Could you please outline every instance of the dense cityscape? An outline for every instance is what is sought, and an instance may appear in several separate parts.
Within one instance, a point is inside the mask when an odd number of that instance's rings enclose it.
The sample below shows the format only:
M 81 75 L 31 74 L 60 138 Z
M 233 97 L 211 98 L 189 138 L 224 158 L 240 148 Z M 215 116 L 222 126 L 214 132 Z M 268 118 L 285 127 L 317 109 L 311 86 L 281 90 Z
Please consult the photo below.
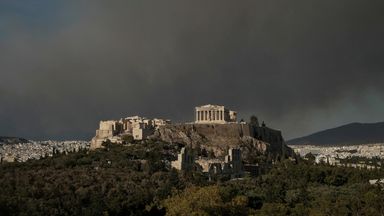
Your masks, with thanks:
M 78 152 L 80 150 L 89 148 L 90 142 L 88 141 L 54 141 L 48 140 L 50 141 L 31 141 L 28 143 L 6 144 L 0 144 L 0 162 L 13 162 L 15 161 L 20 162 L 25 162 L 31 159 L 38 159 L 60 153 Z
M 331 165 L 340 165 L 342 164 L 353 167 L 358 167 L 371 169 L 377 167 L 381 167 L 381 160 L 379 159 L 384 159 L 384 143 L 378 143 L 374 144 L 349 145 L 343 146 L 325 146 L 303 145 L 292 145 L 290 146 L 296 153 L 302 157 L 306 157 L 309 153 L 315 157 L 315 162 L 319 163 L 323 162 L 328 163 Z M 373 164 L 372 160 L 376 160 Z M 368 160 L 371 163 L 367 163 Z M 351 159 L 355 159 L 354 161 Z

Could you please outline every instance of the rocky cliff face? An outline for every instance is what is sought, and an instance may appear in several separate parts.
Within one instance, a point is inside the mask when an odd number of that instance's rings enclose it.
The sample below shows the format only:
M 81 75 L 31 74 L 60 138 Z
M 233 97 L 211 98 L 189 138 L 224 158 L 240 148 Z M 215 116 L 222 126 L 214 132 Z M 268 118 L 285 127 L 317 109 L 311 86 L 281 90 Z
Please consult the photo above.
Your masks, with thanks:
M 190 146 L 194 148 L 202 148 L 208 151 L 213 151 L 216 156 L 224 155 L 228 148 L 235 147 L 242 149 L 243 154 L 251 153 L 281 155 L 292 155 L 292 150 L 285 145 L 280 132 L 266 127 L 259 127 L 246 124 L 238 124 L 234 123 L 232 124 L 181 124 L 164 126 L 159 128 L 152 137 L 158 139 L 171 143 L 178 143 Z

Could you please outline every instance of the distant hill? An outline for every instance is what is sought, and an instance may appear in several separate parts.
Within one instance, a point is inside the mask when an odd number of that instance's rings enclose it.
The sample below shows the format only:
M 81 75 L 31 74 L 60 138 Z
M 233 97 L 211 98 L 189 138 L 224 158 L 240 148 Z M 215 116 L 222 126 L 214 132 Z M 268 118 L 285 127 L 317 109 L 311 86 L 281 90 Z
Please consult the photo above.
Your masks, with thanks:
M 353 123 L 345 125 L 335 128 L 322 131 L 303 137 L 290 140 L 286 142 L 289 145 L 352 145 L 357 144 L 380 143 L 384 143 L 384 122 L 377 123 Z
M 0 144 L 10 144 L 25 143 L 29 143 L 29 141 L 23 138 L 13 137 L 4 137 L 0 136 Z

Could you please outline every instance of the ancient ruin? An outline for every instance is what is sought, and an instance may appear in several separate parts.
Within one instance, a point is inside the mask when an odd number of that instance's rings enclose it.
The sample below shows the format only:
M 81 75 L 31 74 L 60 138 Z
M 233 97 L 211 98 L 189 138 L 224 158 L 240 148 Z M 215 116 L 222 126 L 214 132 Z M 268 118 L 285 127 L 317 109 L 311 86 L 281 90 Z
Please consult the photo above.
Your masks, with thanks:
M 267 152 L 273 155 L 292 155 L 293 151 L 286 146 L 280 131 L 267 127 L 264 122 L 260 125 L 257 118 L 254 115 L 249 122 L 237 122 L 237 113 L 226 108 L 225 106 L 208 104 L 206 105 L 195 107 L 195 121 L 191 123 L 185 123 L 171 124 L 170 120 L 158 119 L 149 119 L 137 116 L 123 118 L 119 120 L 101 121 L 95 137 L 92 140 L 91 149 L 102 148 L 102 143 L 108 140 L 114 143 L 122 143 L 127 140 L 126 137 L 130 135 L 132 140 L 144 140 L 148 138 L 163 141 L 169 143 L 175 143 L 194 148 L 201 147 L 209 151 L 213 151 L 215 155 L 225 155 L 230 148 L 240 148 L 243 154 L 243 158 L 247 163 L 247 158 L 253 152 L 257 152 L 263 154 Z
M 178 155 L 178 160 L 171 163 L 172 167 L 179 170 L 188 171 L 194 168 L 194 167 L 205 174 L 211 179 L 222 176 L 227 176 L 230 178 L 239 178 L 244 175 L 244 171 L 242 159 L 241 150 L 235 148 L 231 148 L 228 150 L 228 154 L 223 157 L 212 158 L 202 157 L 196 158 L 191 149 L 183 147 Z
M 91 149 L 101 148 L 103 142 L 109 140 L 114 143 L 123 143 L 123 136 L 131 136 L 135 140 L 142 140 L 153 134 L 159 127 L 165 125 L 170 124 L 170 120 L 158 119 L 159 118 L 150 119 L 143 117 L 135 116 L 124 118 L 117 120 L 100 121 L 99 125 L 99 129 L 96 130 L 96 136 L 92 139 L 91 144 Z
M 192 170 L 195 163 L 195 157 L 191 149 L 183 147 L 178 155 L 178 160 L 176 161 L 172 161 L 171 164 L 172 167 L 179 170 Z
M 195 123 L 199 124 L 210 123 L 224 124 L 230 122 L 236 122 L 237 120 L 237 113 L 228 109 L 223 106 L 218 105 L 214 105 L 208 104 L 209 105 L 198 106 L 200 107 L 195 107 Z

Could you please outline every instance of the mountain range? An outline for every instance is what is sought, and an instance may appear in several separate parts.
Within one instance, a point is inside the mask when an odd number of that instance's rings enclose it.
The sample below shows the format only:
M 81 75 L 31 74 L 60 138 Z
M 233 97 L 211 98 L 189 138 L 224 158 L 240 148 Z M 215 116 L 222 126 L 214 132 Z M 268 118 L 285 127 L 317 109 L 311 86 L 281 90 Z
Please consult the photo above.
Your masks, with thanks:
M 0 136 L 0 144 L 13 144 L 24 143 L 28 143 L 31 142 L 26 139 L 17 137 L 10 137 Z
M 286 142 L 286 144 L 291 145 L 336 145 L 334 146 L 343 145 L 370 144 L 371 143 L 384 143 L 384 122 L 379 122 L 377 123 L 353 123 L 330 129 L 314 133 L 310 135 L 298 138 L 293 139 Z

